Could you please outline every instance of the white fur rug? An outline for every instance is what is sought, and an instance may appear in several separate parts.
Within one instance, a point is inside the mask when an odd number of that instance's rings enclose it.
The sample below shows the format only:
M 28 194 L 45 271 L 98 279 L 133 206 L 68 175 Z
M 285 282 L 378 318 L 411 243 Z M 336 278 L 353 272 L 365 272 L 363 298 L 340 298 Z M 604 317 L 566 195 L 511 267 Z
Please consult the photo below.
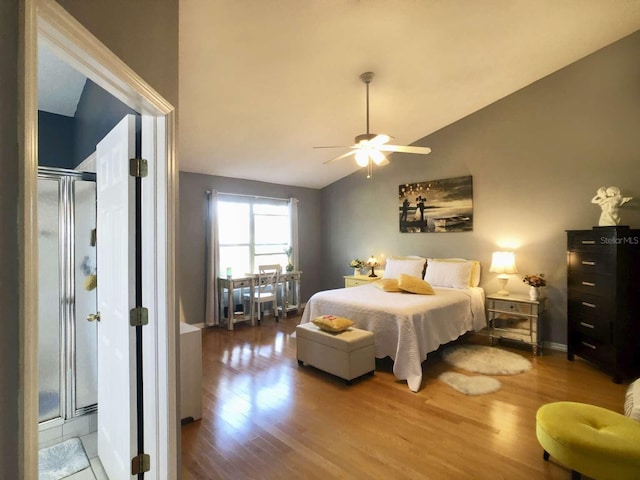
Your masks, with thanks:
M 521 373 L 529 370 L 532 366 L 530 361 L 518 354 L 506 351 L 499 348 L 479 345 L 455 345 L 442 350 L 442 356 L 445 362 L 457 368 L 472 372 L 493 375 L 511 375 Z
M 501 385 L 500 381 L 491 377 L 479 375 L 480 376 L 468 376 L 460 373 L 452 372 L 443 372 L 438 378 L 442 381 L 456 390 L 466 395 L 480 395 L 494 392 L 500 389 Z

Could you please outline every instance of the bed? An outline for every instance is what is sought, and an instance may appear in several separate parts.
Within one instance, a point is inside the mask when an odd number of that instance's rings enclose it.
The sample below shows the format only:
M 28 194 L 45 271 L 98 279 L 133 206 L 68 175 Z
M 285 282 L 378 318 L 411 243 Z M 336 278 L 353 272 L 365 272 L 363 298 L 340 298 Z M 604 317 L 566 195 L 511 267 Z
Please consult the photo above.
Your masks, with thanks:
M 343 288 L 318 292 L 308 300 L 300 323 L 306 323 L 322 315 L 334 315 L 349 318 L 355 322 L 354 327 L 375 332 L 375 357 L 380 358 L 390 357 L 394 361 L 393 372 L 397 379 L 406 380 L 410 390 L 416 392 L 420 389 L 422 378 L 422 363 L 430 352 L 437 350 L 439 346 L 454 340 L 469 331 L 477 331 L 486 327 L 483 288 L 469 285 L 469 280 L 463 285 L 436 286 L 440 283 L 451 283 L 435 279 L 432 295 L 421 295 L 403 292 L 384 291 L 375 283 L 348 288 Z M 386 274 L 386 278 L 392 277 L 396 272 Z M 425 274 L 425 280 L 435 277 Z M 446 265 L 447 269 L 458 268 Z

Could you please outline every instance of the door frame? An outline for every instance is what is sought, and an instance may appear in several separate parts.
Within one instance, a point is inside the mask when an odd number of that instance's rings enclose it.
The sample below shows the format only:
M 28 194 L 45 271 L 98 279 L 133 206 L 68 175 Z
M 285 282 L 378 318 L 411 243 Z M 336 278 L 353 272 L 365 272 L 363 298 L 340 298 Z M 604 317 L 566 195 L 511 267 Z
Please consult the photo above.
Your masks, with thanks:
M 178 434 L 177 375 L 176 371 L 178 335 L 175 276 L 175 228 L 177 212 L 177 168 L 175 150 L 175 109 L 54 0 L 21 0 L 20 7 L 22 34 L 20 38 L 19 67 L 20 82 L 18 124 L 20 156 L 19 181 L 20 294 L 19 300 L 20 344 L 20 393 L 19 397 L 20 425 L 18 436 L 20 454 L 19 465 L 21 478 L 38 478 L 38 323 L 37 288 L 38 280 L 37 257 L 37 173 L 38 161 L 37 60 L 39 41 L 46 41 L 68 63 L 128 106 L 141 113 L 143 152 L 150 164 L 144 203 L 154 207 L 146 209 L 142 219 L 145 233 L 143 263 L 149 269 L 145 272 L 143 297 L 148 304 L 151 320 L 145 329 L 144 352 L 145 384 L 145 448 L 151 455 L 151 470 L 146 477 L 150 479 L 178 479 Z

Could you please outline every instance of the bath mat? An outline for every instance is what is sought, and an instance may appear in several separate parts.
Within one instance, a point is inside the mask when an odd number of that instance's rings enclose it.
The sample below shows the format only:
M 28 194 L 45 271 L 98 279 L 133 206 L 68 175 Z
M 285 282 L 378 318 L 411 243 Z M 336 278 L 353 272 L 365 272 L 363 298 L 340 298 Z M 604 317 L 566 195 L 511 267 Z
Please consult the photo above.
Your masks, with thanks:
M 49 447 L 44 448 L 39 451 L 39 480 L 58 480 L 88 468 L 90 464 L 82 444 L 79 438 L 73 438 Z

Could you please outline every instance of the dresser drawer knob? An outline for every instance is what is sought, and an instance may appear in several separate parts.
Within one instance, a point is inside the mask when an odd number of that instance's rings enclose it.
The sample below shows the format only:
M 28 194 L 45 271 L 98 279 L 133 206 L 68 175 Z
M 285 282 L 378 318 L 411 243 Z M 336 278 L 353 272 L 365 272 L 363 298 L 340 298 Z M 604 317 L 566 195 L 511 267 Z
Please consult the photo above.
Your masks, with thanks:
M 595 287 L 597 285 L 593 282 L 588 282 L 584 281 L 583 280 L 582 285 L 591 287 Z
M 587 342 L 583 341 L 581 341 L 581 344 L 585 346 L 594 350 L 597 348 L 596 346 Z
M 586 323 L 587 322 L 580 322 L 580 325 L 591 329 L 594 329 L 595 327 L 594 325 Z
M 584 302 L 581 302 L 582 305 L 590 308 L 596 308 L 596 305 L 592 303 L 586 302 L 582 301 Z
M 581 261 L 582 265 L 593 266 L 597 265 L 596 264 L 596 262 L 592 261 Z
M 595 240 L 583 240 L 580 242 L 584 245 L 595 245 Z

